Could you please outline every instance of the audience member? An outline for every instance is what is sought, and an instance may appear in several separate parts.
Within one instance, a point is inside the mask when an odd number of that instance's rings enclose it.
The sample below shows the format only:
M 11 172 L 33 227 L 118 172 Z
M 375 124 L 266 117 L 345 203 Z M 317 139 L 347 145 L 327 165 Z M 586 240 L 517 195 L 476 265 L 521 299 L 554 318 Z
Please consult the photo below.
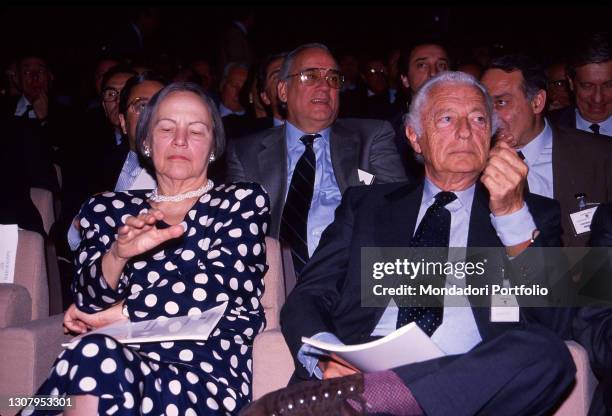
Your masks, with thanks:
M 411 98 L 426 81 L 437 74 L 450 68 L 450 62 L 447 52 L 440 44 L 427 41 L 423 41 L 403 50 L 400 57 L 399 70 L 402 87 L 396 98 L 397 115 L 391 120 L 395 133 L 395 143 L 401 158 L 404 168 L 408 174 L 416 178 L 420 178 L 424 176 L 422 159 L 415 154 L 408 142 L 405 132 L 403 118 L 409 107 Z
M 571 105 L 570 91 L 568 79 L 566 71 L 566 64 L 558 62 L 549 65 L 546 70 L 547 82 L 547 104 L 546 109 L 548 112 L 565 108 Z
M 460 72 L 445 72 L 427 81 L 414 96 L 406 122 L 407 135 L 416 152 L 423 154 L 426 175 L 424 182 L 417 184 L 388 184 L 367 188 L 353 188 L 347 191 L 332 223 L 325 232 L 319 246 L 281 312 L 281 327 L 296 364 L 296 378 L 324 377 L 325 381 L 302 383 L 265 396 L 242 413 L 249 416 L 277 413 L 289 403 L 304 403 L 304 413 L 313 408 L 319 414 L 445 415 L 460 409 L 463 414 L 541 414 L 552 410 L 573 383 L 575 368 L 568 350 L 560 336 L 565 336 L 569 329 L 558 335 L 545 326 L 554 324 L 546 308 L 521 308 L 518 322 L 494 322 L 489 308 L 471 307 L 467 296 L 463 307 L 397 307 L 391 301 L 386 308 L 362 307 L 361 246 L 392 247 L 505 247 L 506 254 L 488 257 L 487 269 L 495 264 L 506 264 L 506 276 L 514 285 L 524 281 L 548 284 L 541 265 L 533 262 L 534 252 L 528 246 L 557 246 L 560 242 L 560 220 L 557 202 L 524 192 L 527 169 L 513 150 L 505 142 L 499 142 L 490 150 L 491 136 L 494 130 L 492 103 L 484 87 L 472 77 Z M 382 372 L 346 375 L 356 371 L 335 360 L 320 360 L 300 339 L 305 336 L 339 343 L 356 344 L 389 333 L 410 322 L 415 322 L 448 355 Z M 571 313 L 554 315 L 568 328 Z
M 287 54 L 279 73 L 278 92 L 279 100 L 287 105 L 287 119 L 284 126 L 276 127 L 228 144 L 228 178 L 233 181 L 249 180 L 261 183 L 270 195 L 272 215 L 270 235 L 278 238 L 292 250 L 294 266 L 298 274 L 318 244 L 322 232 L 332 220 L 342 194 L 348 187 L 363 184 L 392 182 L 406 179 L 393 142 L 393 132 L 389 123 L 381 121 L 350 119 L 338 120 L 339 94 L 343 79 L 336 62 L 326 46 L 319 44 L 305 44 Z
M 587 43 L 579 46 L 569 62 L 568 68 L 570 87 L 573 91 L 576 105 L 554 112 L 550 114 L 551 121 L 557 125 L 580 129 L 598 135 L 612 136 L 612 57 L 610 47 L 609 33 L 599 33 L 589 38 Z
M 248 77 L 248 67 L 244 64 L 232 62 L 225 67 L 220 84 L 220 99 L 219 110 L 222 118 L 231 114 L 241 116 L 245 116 L 245 110 L 240 101 L 240 93 Z
M 365 111 L 364 116 L 368 118 L 387 119 L 392 118 L 398 111 L 393 105 L 395 101 L 395 95 L 392 96 L 389 88 L 388 69 L 383 59 L 373 57 L 366 60 L 362 73 L 367 89 L 367 98 L 365 102 Z
M 213 101 L 195 84 L 174 83 L 166 87 L 151 98 L 140 117 L 136 132 L 139 149 L 153 164 L 158 186 L 153 190 L 97 194 L 85 204 L 79 214 L 82 240 L 76 262 L 77 270 L 72 287 L 75 302 L 65 313 L 64 324 L 67 329 L 79 333 L 107 324 L 128 319 L 133 322 L 197 314 L 227 301 L 227 308 L 215 330 L 204 342 L 187 341 L 159 342 L 125 345 L 106 335 L 86 336 L 59 356 L 50 375 L 36 394 L 68 394 L 73 398 L 74 408 L 64 410 L 64 415 L 92 415 L 118 412 L 128 414 L 139 408 L 145 413 L 216 415 L 220 412 L 233 414 L 248 402 L 251 394 L 251 349 L 247 347 L 266 324 L 260 299 L 266 265 L 265 235 L 269 218 L 268 198 L 260 185 L 247 183 L 215 186 L 207 176 L 209 160 L 224 151 L 224 136 L 220 117 Z M 207 221 L 218 223 L 214 228 Z
M 606 139 L 572 129 L 558 127 L 548 122 L 544 116 L 546 101 L 546 78 L 543 68 L 528 57 L 520 55 L 507 55 L 493 60 L 481 79 L 493 99 L 495 111 L 501 124 L 496 139 L 505 142 L 515 149 L 529 168 L 527 179 L 529 190 L 533 193 L 558 200 L 561 206 L 564 244 L 568 246 L 586 246 L 588 233 L 577 233 L 569 215 L 581 208 L 575 195 L 583 194 L 588 202 L 594 203 L 607 202 L 612 195 L 612 143 Z
M 253 11 L 248 8 L 235 11 L 235 17 L 225 30 L 223 34 L 221 49 L 221 58 L 220 60 L 221 68 L 225 68 L 229 63 L 236 62 L 242 62 L 248 65 L 252 64 L 255 56 L 249 34 L 255 24 L 255 16 Z
M 367 98 L 367 94 L 366 87 L 360 73 L 359 62 L 356 56 L 351 53 L 343 53 L 339 59 L 339 64 L 340 70 L 344 78 L 344 82 L 340 92 L 340 101 L 339 118 L 363 117 L 365 102 Z

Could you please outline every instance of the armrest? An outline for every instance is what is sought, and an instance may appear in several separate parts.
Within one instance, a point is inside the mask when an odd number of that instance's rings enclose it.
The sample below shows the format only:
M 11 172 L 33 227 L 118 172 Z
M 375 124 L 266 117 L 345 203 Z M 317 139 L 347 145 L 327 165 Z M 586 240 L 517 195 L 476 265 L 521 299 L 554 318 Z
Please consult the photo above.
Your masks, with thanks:
M 555 416 L 587 415 L 597 383 L 597 381 L 590 367 L 588 354 L 584 348 L 579 344 L 573 341 L 566 341 L 566 344 L 571 354 L 577 369 L 576 374 L 576 381 L 570 393 L 554 414 Z
M 27 289 L 20 285 L 6 283 L 8 284 L 0 284 L 0 328 L 24 324 L 32 319 L 32 301 Z
M 256 336 L 253 346 L 253 401 L 269 392 L 277 390 L 286 386 L 294 370 L 294 363 L 291 354 L 279 329 L 272 329 L 263 332 Z
M 62 349 L 61 343 L 65 342 L 72 337 L 64 335 L 62 326 L 63 314 L 59 314 L 51 317 L 31 321 L 23 325 L 0 329 L 0 396 L 32 395 L 47 376 L 52 365 Z

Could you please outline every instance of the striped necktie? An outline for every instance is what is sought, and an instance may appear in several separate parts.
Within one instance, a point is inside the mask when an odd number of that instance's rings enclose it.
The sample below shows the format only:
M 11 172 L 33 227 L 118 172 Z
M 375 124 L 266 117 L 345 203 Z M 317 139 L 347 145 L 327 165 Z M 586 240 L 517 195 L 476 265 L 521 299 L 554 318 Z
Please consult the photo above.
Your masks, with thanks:
M 291 180 L 281 219 L 280 240 L 291 249 L 292 256 L 296 277 L 300 274 L 309 258 L 307 240 L 307 223 L 314 190 L 316 159 L 312 144 L 316 138 L 321 137 L 319 134 L 303 135 L 300 140 L 306 148 L 296 165 Z

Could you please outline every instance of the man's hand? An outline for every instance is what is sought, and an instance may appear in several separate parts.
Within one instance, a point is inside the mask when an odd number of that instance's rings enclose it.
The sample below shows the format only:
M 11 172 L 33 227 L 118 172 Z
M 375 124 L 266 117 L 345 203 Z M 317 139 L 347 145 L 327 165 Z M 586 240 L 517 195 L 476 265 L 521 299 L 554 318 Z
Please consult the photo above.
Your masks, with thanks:
M 48 115 L 48 96 L 45 92 L 41 92 L 41 93 L 37 98 L 32 101 L 32 107 L 35 113 L 38 120 L 45 120 Z
M 335 354 L 333 352 L 330 357 L 320 360 L 318 364 L 319 367 L 323 373 L 323 379 L 327 379 L 337 377 L 341 377 L 350 375 L 360 373 L 360 371 L 351 365 Z
M 487 164 L 481 178 L 481 180 L 489 192 L 490 196 L 489 205 L 491 212 L 496 216 L 509 215 L 521 209 L 524 204 L 523 194 L 528 171 L 527 165 L 521 160 L 516 151 L 503 141 L 498 141 L 491 150 Z
M 64 327 L 64 333 L 73 332 L 80 334 L 86 333 L 90 330 L 99 328 L 121 320 L 128 319 L 122 314 L 123 302 L 122 302 L 100 312 L 88 314 L 79 310 L 75 304 L 70 305 L 64 315 L 63 325 Z

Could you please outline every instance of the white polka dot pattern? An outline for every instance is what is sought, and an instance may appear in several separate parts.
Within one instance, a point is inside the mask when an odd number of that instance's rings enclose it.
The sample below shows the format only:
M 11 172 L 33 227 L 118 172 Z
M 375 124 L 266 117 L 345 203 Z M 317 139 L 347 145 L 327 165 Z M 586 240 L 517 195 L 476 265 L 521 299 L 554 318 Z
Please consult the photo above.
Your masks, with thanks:
M 124 346 L 105 336 L 88 336 L 71 349 L 65 349 L 47 380 L 36 394 L 65 394 L 64 388 L 100 396 L 100 414 L 122 414 L 211 415 L 236 413 L 250 400 L 251 350 L 247 346 L 263 328 L 263 311 L 259 300 L 263 290 L 263 276 L 266 270 L 264 236 L 269 220 L 268 197 L 258 184 L 219 185 L 200 199 L 184 218 L 185 235 L 127 264 L 115 290 L 109 286 L 102 275 L 101 260 L 115 240 L 118 226 L 124 223 L 126 217 L 150 210 L 146 191 L 107 193 L 95 196 L 84 205 L 79 215 L 82 241 L 76 256 L 77 277 L 71 286 L 80 310 L 91 313 L 107 308 L 121 300 L 125 301 L 131 320 L 156 319 L 163 323 L 169 317 L 189 314 L 194 316 L 224 301 L 229 301 L 228 312 L 206 342 L 180 341 Z

